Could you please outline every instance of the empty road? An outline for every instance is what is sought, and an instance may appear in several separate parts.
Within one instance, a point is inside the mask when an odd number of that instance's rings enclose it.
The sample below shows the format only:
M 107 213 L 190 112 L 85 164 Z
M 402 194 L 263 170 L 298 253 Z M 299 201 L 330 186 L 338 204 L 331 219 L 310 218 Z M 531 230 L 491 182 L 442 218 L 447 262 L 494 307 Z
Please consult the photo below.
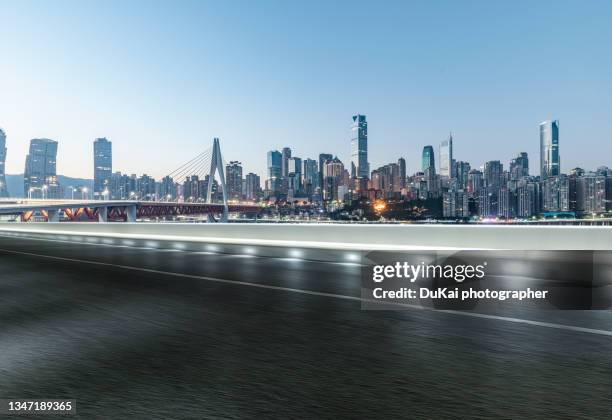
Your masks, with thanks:
M 0 398 L 75 398 L 79 417 L 136 418 L 376 418 L 609 418 L 612 411 L 612 313 L 608 311 L 564 311 L 496 313 L 494 317 L 482 317 L 477 314 L 415 309 L 396 311 L 361 310 L 359 265 L 60 242 L 0 236 Z

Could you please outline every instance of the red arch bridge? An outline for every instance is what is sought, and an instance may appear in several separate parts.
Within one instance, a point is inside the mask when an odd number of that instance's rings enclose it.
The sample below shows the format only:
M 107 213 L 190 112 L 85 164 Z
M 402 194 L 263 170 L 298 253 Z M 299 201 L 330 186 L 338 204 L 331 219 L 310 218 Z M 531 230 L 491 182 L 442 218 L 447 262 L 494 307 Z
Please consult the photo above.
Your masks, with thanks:
M 250 204 L 228 204 L 226 210 L 224 204 L 205 203 L 177 202 L 136 201 L 120 200 L 107 201 L 99 200 L 20 200 L 11 202 L 3 201 L 0 205 L 0 215 L 12 215 L 18 217 L 24 222 L 35 220 L 58 222 L 62 220 L 71 221 L 95 221 L 99 222 L 120 221 L 134 222 L 139 219 L 169 219 L 181 216 L 189 216 L 208 215 L 210 220 L 222 219 L 223 214 L 232 213 L 255 217 L 263 210 L 261 206 Z

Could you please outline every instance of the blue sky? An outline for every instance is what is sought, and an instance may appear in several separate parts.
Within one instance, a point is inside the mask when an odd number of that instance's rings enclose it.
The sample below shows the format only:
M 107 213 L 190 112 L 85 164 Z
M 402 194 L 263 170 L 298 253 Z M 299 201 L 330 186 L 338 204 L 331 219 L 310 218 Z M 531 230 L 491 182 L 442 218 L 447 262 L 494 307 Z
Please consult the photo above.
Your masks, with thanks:
M 7 1 L 0 2 L 0 126 L 8 133 L 7 173 L 21 173 L 30 137 L 49 137 L 59 141 L 58 172 L 73 176 L 92 176 L 92 140 L 103 135 L 114 142 L 114 170 L 162 176 L 208 147 L 213 136 L 220 137 L 225 160 L 242 160 L 245 170 L 265 175 L 265 152 L 289 145 L 298 157 L 315 157 L 321 152 L 331 152 L 348 162 L 351 116 L 356 112 L 368 115 L 370 160 L 373 168 L 405 156 L 410 172 L 418 169 L 422 147 L 431 143 L 435 147 L 453 131 L 456 157 L 478 167 L 486 160 L 501 159 L 505 164 L 521 150 L 530 153 L 531 173 L 538 174 L 539 149 L 538 122 L 558 117 L 561 127 L 560 147 L 563 172 L 577 165 L 588 168 L 612 164 L 612 1 L 570 1 L 504 2 L 458 1 L 374 2 L 312 1 L 77 2 Z

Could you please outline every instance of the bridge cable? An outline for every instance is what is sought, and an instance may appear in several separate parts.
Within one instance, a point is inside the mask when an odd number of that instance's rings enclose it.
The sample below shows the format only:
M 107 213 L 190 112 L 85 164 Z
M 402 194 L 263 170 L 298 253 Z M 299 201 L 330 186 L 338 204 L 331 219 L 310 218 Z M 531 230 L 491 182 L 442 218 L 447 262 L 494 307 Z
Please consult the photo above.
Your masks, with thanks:
M 192 159 L 185 163 L 181 165 L 167 175 L 171 177 L 176 176 L 176 174 L 185 169 L 191 164 L 195 161 L 199 160 L 200 159 L 204 156 L 206 155 L 210 155 L 212 147 L 210 147 Z
M 180 169 L 175 170 L 173 174 L 173 179 L 178 182 L 182 182 L 185 178 L 191 175 L 194 175 L 194 169 L 200 167 L 202 163 L 210 160 L 210 153 L 200 154 L 195 160 L 190 161 L 187 165 Z

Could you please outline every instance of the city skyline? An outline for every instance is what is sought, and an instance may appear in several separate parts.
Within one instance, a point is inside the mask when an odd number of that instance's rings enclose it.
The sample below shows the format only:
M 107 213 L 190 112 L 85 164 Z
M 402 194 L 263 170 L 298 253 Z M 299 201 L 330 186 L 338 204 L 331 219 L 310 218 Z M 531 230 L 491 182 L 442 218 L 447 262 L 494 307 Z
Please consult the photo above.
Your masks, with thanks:
M 606 18 L 612 4 L 594 1 L 587 7 L 570 3 L 544 2 L 508 5 L 479 2 L 464 4 L 448 2 L 424 3 L 390 2 L 361 9 L 345 2 L 303 4 L 291 9 L 279 2 L 220 4 L 203 2 L 166 6 L 135 2 L 119 7 L 61 2 L 50 5 L 25 2 L 1 5 L 5 23 L 0 29 L 0 39 L 11 40 L 3 47 L 1 125 L 7 133 L 7 174 L 21 173 L 30 139 L 46 137 L 59 141 L 58 168 L 63 175 L 91 178 L 89 159 L 92 138 L 105 137 L 114 142 L 116 169 L 160 177 L 204 148 L 213 136 L 223 138 L 226 160 L 241 160 L 246 171 L 265 174 L 266 165 L 263 153 L 291 144 L 297 156 L 316 158 L 317 153 L 326 149 L 348 164 L 351 151 L 344 145 L 351 136 L 347 116 L 363 113 L 368 116 L 369 161 L 373 168 L 405 156 L 409 173 L 420 166 L 420 149 L 427 144 L 437 145 L 453 131 L 456 159 L 482 163 L 493 158 L 508 162 L 519 149 L 537 157 L 537 123 L 554 117 L 563 121 L 564 167 L 605 165 L 598 156 L 607 153 L 612 124 L 607 92 L 612 90 L 611 57 L 603 53 L 612 34 Z M 97 31 L 92 23 L 101 19 L 113 23 L 113 33 Z M 556 22 L 549 31 L 541 31 L 541 21 Z M 356 33 L 352 21 L 368 21 Z M 602 154 L 586 152 L 603 147 Z M 47 32 L 49 25 L 63 30 Z
M 435 170 L 443 175 L 448 176 L 451 167 L 457 162 L 466 161 L 472 164 L 474 168 L 484 169 L 487 162 L 494 160 L 498 160 L 502 162 L 511 162 L 515 157 L 517 153 L 525 153 L 542 157 L 544 132 L 550 132 L 554 129 L 555 135 L 549 134 L 550 137 L 555 139 L 555 152 L 558 148 L 559 136 L 559 119 L 554 119 L 538 122 L 538 143 L 536 147 L 532 144 L 526 144 L 525 147 L 518 147 L 519 151 L 514 151 L 508 159 L 502 159 L 493 157 L 481 162 L 473 162 L 470 157 L 461 156 L 461 159 L 457 159 L 454 150 L 454 145 L 455 137 L 452 133 L 442 140 L 437 143 L 422 145 L 422 152 L 416 153 L 409 151 L 404 155 L 398 155 L 405 160 L 407 156 L 418 156 L 410 160 L 417 162 L 413 167 L 407 166 L 406 173 L 413 174 L 424 170 L 425 150 L 432 153 L 431 158 L 434 164 Z M 89 168 L 89 174 L 77 175 L 71 175 L 58 169 L 56 174 L 77 178 L 81 178 L 95 180 L 95 175 L 98 170 L 95 160 L 100 158 L 96 151 L 96 144 L 102 141 L 107 143 L 109 148 L 113 142 L 105 137 L 97 137 L 93 139 L 94 149 L 92 156 L 94 163 L 93 169 Z M 353 162 L 355 138 L 350 133 L 349 138 L 345 139 L 344 148 L 350 152 L 340 153 L 331 150 L 330 156 L 338 157 L 347 167 L 350 174 Z M 365 124 L 365 149 L 364 153 L 368 169 L 367 174 L 371 174 L 371 170 L 376 167 L 385 165 L 394 161 L 393 158 L 385 162 L 376 162 L 374 165 L 367 161 L 367 156 L 372 150 L 368 147 L 367 136 L 367 122 L 365 122 L 366 114 L 357 114 L 352 117 L 353 123 L 349 124 L 349 133 L 352 132 L 355 126 L 355 117 L 363 117 Z M 566 172 L 570 169 L 576 168 L 580 168 L 588 170 L 594 170 L 602 166 L 612 166 L 612 161 L 609 165 L 606 161 L 601 161 L 590 167 L 580 163 L 580 157 L 575 157 L 568 160 L 578 162 L 578 165 L 571 165 L 571 168 L 567 168 L 565 164 Z M 281 160 L 281 170 L 280 175 L 287 176 L 285 167 L 294 154 L 295 145 L 282 147 L 283 152 L 288 154 L 285 158 L 279 157 Z M 271 151 L 269 150 L 263 154 L 264 169 L 260 172 L 248 170 L 244 173 L 253 172 L 266 179 L 270 177 L 269 168 L 269 155 L 266 161 L 265 155 Z M 106 169 L 107 174 L 113 172 L 121 172 L 127 174 L 139 174 L 139 172 L 127 168 L 117 168 L 112 165 L 112 158 L 108 157 L 105 159 L 110 159 L 110 166 L 112 170 Z M 4 158 L 10 154 L 10 145 L 7 139 L 6 131 L 0 126 L 0 132 L 5 145 Z M 155 170 L 145 170 L 142 174 L 146 174 L 160 179 L 169 174 L 171 171 L 161 173 L 161 175 L 155 175 Z M 55 143 L 57 149 L 61 143 L 55 139 L 45 137 L 28 139 L 28 148 L 33 140 L 49 140 Z M 15 172 L 5 169 L 6 175 L 18 175 L 27 173 L 25 169 Z M 534 176 L 539 176 L 541 172 L 543 163 L 541 161 L 538 170 L 533 170 L 528 174 Z M 317 157 L 324 152 L 320 151 L 311 156 L 303 156 L 301 153 L 298 159 L 309 159 Z M 560 155 L 556 151 L 556 171 L 554 175 L 559 174 L 560 161 Z M 249 159 L 238 158 L 227 162 L 238 161 L 248 161 Z M 25 165 L 27 168 L 29 151 L 25 156 Z M 567 147 L 565 137 L 562 144 L 564 149 L 572 147 Z M 60 159 L 61 153 L 55 150 L 56 155 L 56 159 Z M 523 151 L 536 149 L 537 153 Z M 445 160 L 443 154 L 450 154 Z M 548 127 L 548 131 L 544 131 L 544 126 Z M 206 144 L 210 143 L 210 139 L 208 139 Z M 592 154 L 586 153 L 585 155 L 589 156 Z M 339 157 L 345 155 L 345 159 Z M 325 151 L 330 151 L 328 147 Z M 390 156 L 394 153 L 390 151 Z M 176 166 L 177 162 L 172 165 Z
M 244 176 L 242 163 L 235 160 L 225 164 L 220 151 L 220 139 L 213 138 L 213 146 L 159 180 L 144 173 L 140 177 L 112 170 L 112 142 L 105 138 L 96 138 L 93 143 L 93 162 L 94 176 L 92 192 L 85 186 L 70 186 L 72 199 L 76 188 L 82 196 L 102 200 L 130 200 L 223 203 L 226 209 L 228 200 L 236 203 L 244 200 L 275 205 L 279 203 L 316 208 L 317 215 L 330 214 L 346 208 L 372 204 L 379 209 L 385 209 L 384 199 L 397 203 L 430 203 L 413 205 L 411 209 L 433 207 L 431 218 L 457 220 L 500 218 L 504 220 L 541 217 L 595 216 L 612 212 L 612 170 L 603 164 L 594 170 L 577 167 L 563 173 L 560 164 L 561 148 L 559 119 L 539 123 L 540 174 L 530 174 L 528 152 L 518 152 L 506 168 L 500 160 L 487 160 L 482 167 L 472 167 L 470 161 L 455 160 L 452 133 L 439 144 L 439 163 L 436 168 L 434 146 L 423 146 L 421 170 L 409 175 L 404 157 L 369 171 L 366 115 L 352 115 L 351 159 L 349 168 L 335 155 L 320 152 L 317 160 L 296 156 L 288 146 L 267 152 L 267 176 L 262 189 L 261 176 L 251 172 Z M 58 143 L 52 139 L 39 138 L 31 140 L 23 178 L 24 197 L 33 198 L 60 198 L 67 193 L 58 181 L 57 164 Z M 352 213 L 353 217 L 364 217 L 362 208 Z

